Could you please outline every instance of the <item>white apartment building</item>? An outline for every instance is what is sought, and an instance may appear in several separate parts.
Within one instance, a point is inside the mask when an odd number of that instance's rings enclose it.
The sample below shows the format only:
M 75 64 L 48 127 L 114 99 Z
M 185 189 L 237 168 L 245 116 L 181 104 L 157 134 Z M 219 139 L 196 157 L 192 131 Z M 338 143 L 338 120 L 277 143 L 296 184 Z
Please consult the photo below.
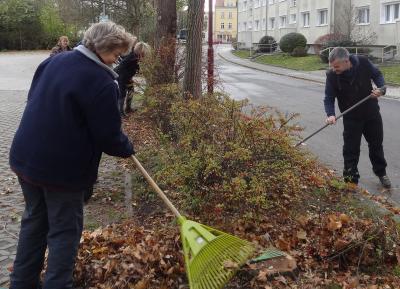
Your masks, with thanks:
M 252 43 L 258 43 L 262 36 L 267 35 L 273 36 L 278 42 L 283 35 L 292 32 L 300 32 L 307 38 L 307 43 L 313 44 L 318 37 L 330 33 L 339 32 L 343 34 L 350 33 L 355 35 L 373 38 L 373 44 L 380 45 L 400 45 L 400 0 L 238 0 L 238 41 L 242 47 L 250 47 Z

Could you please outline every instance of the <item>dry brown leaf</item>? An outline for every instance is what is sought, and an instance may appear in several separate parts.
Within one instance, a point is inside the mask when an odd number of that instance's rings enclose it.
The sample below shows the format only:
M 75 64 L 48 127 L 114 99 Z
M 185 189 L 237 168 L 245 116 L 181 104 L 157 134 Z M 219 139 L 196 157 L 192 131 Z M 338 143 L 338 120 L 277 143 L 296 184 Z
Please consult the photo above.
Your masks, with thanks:
M 258 281 L 265 282 L 267 281 L 268 270 L 260 270 L 258 275 L 257 278 Z
M 351 220 L 349 216 L 345 214 L 341 214 L 339 217 L 339 218 L 343 225 L 344 224 L 349 224 Z
M 143 279 L 141 280 L 137 283 L 135 285 L 134 289 L 144 289 L 148 288 L 149 282 L 147 279 Z
M 236 262 L 229 260 L 225 260 L 223 263 L 224 268 L 229 269 L 235 269 L 239 268 L 239 266 Z
M 299 230 L 297 233 L 297 238 L 301 240 L 307 240 L 307 235 L 306 231 L 302 230 Z

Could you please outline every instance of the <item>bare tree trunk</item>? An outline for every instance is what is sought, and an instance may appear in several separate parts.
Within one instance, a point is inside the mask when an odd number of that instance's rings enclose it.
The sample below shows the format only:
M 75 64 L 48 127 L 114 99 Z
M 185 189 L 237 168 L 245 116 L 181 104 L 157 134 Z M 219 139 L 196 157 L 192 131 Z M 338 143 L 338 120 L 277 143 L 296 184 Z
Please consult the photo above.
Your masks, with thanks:
M 161 0 L 154 0 L 155 5 L 157 14 L 156 23 L 156 29 L 155 44 L 157 50 L 164 39 L 175 38 L 176 34 L 177 20 L 176 4 L 176 0 L 167 0 L 169 1 Z
M 204 4 L 204 0 L 189 0 L 188 13 L 188 28 L 187 49 L 187 53 L 185 67 L 185 71 L 184 82 L 183 86 L 185 92 L 190 93 L 193 97 L 197 98 L 201 97 L 202 89 L 201 77 L 202 61 L 202 32 L 203 24 Z
M 154 43 L 162 68 L 159 72 L 159 84 L 166 83 L 171 83 L 175 81 L 176 44 L 177 11 L 176 10 L 176 0 L 155 0 L 154 3 L 156 10 L 156 27 Z

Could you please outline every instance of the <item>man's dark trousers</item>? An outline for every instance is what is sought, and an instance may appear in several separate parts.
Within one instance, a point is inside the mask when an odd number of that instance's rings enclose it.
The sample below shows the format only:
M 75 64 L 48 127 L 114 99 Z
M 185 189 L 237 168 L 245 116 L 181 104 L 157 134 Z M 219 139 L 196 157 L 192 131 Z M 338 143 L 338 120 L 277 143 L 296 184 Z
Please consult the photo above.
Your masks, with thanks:
M 49 250 L 47 268 L 45 278 L 43 282 L 43 289 L 63 289 L 72 288 L 72 276 L 77 252 L 82 231 L 83 221 L 83 190 L 73 190 L 67 191 L 51 189 L 44 187 L 31 184 L 19 178 L 26 205 L 22 218 L 17 253 L 13 271 L 10 276 L 11 281 L 10 289 L 32 289 L 41 288 L 39 277 L 43 265 L 46 248 L 47 246 Z
M 372 164 L 373 171 L 378 177 L 386 175 L 386 168 L 387 164 L 384 155 L 382 141 L 383 143 L 383 128 L 382 119 L 380 113 L 377 113 L 376 115 L 368 119 L 355 119 L 344 117 L 343 119 L 344 129 L 343 133 L 344 143 L 343 149 L 344 167 L 343 175 L 346 181 L 358 183 L 359 175 L 357 166 L 359 161 L 361 140 L 363 134 L 369 146 L 369 157 Z

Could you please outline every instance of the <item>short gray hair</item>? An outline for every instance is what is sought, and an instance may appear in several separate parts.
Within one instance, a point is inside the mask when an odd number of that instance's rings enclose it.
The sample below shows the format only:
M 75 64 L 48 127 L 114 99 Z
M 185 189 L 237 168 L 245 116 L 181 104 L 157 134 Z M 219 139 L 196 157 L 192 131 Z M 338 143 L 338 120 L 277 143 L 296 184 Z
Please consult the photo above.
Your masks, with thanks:
M 345 48 L 341 47 L 335 47 L 329 54 L 329 62 L 332 62 L 336 60 L 348 60 L 350 56 L 350 55 L 349 51 Z
M 134 52 L 136 55 L 140 55 L 144 57 L 148 56 L 150 54 L 151 50 L 150 46 L 147 43 L 143 42 L 138 42 L 134 47 Z
M 85 47 L 94 52 L 101 53 L 105 53 L 113 51 L 116 49 L 122 49 L 126 52 L 130 51 L 134 43 L 134 39 L 133 35 L 126 31 L 123 27 L 112 22 L 100 22 L 92 25 L 84 34 L 83 40 L 82 42 Z

